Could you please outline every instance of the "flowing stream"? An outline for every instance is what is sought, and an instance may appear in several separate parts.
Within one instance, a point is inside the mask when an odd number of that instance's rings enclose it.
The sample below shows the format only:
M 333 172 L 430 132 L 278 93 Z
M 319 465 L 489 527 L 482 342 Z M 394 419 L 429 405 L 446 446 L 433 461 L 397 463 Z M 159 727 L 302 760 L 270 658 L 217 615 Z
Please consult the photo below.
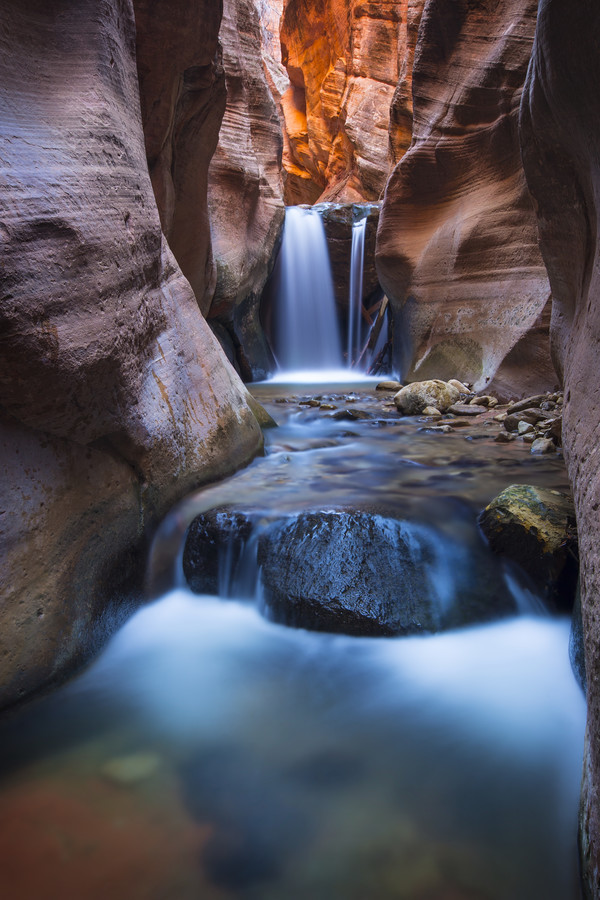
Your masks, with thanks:
M 266 432 L 266 455 L 228 480 L 191 496 L 174 510 L 158 533 L 149 562 L 148 587 L 152 599 L 113 637 L 97 660 L 66 686 L 0 722 L 1 773 L 0 796 L 0 895 L 11 900 L 107 900 L 414 900 L 576 900 L 576 833 L 585 705 L 568 663 L 568 620 L 547 615 L 518 575 L 491 556 L 476 527 L 477 512 L 502 488 L 517 481 L 567 490 L 564 466 L 558 457 L 532 457 L 526 444 L 495 444 L 482 425 L 447 435 L 427 433 L 417 419 L 403 419 L 369 384 L 305 389 L 267 383 L 252 390 L 281 426 Z M 180 552 L 188 523 L 198 513 L 224 504 L 252 510 L 266 519 L 307 509 L 357 505 L 393 511 L 431 531 L 446 562 L 438 577 L 450 580 L 457 569 L 468 574 L 476 556 L 515 598 L 523 614 L 497 622 L 426 637 L 360 638 L 292 629 L 269 621 L 261 607 L 259 590 L 235 587 L 223 547 L 222 596 L 193 595 L 184 585 Z

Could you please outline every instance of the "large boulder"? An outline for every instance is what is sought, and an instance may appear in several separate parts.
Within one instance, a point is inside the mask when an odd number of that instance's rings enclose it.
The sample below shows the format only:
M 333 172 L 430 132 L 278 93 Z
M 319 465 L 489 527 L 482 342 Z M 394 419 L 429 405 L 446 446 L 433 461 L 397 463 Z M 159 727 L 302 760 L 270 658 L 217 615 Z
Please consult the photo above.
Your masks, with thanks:
M 600 384 L 598 359 L 600 342 L 600 218 L 600 98 L 597 88 L 600 78 L 600 18 L 595 0 L 581 0 L 575 5 L 565 0 L 540 0 L 534 48 L 521 110 L 520 131 L 524 166 L 537 211 L 540 243 L 550 278 L 553 300 L 551 335 L 553 359 L 564 380 L 563 448 L 573 486 L 581 557 L 581 595 L 588 691 L 588 729 L 582 795 L 581 848 L 586 897 L 600 898 L 600 603 L 600 516 L 600 468 L 598 464 L 598 423 L 600 419 Z
M 398 409 L 406 415 L 419 415 L 428 407 L 444 412 L 460 399 L 460 391 L 452 385 L 438 379 L 420 382 L 416 382 L 405 386 L 394 396 L 394 402 Z
M 508 557 L 519 564 L 533 581 L 537 589 L 555 606 L 562 609 L 571 609 L 574 601 L 578 572 L 577 539 L 573 501 L 570 497 L 558 491 L 539 488 L 531 485 L 511 485 L 494 498 L 480 515 L 479 523 L 493 551 Z
M 427 0 L 420 25 L 412 79 L 414 109 L 413 142 L 387 182 L 377 239 L 377 265 L 381 285 L 389 298 L 394 318 L 395 368 L 405 380 L 452 377 L 458 372 L 479 391 L 490 383 L 500 365 L 517 343 L 529 367 L 535 365 L 536 379 L 524 374 L 529 388 L 553 388 L 556 380 L 548 351 L 538 330 L 551 291 L 538 246 L 535 215 L 522 168 L 517 131 L 518 110 L 535 30 L 537 0 L 485 0 L 475 3 Z M 514 357 L 502 372 L 502 388 L 507 397 L 520 392 L 519 382 L 524 366 L 516 367 Z M 531 347 L 521 342 L 530 329 L 536 332 Z
M 243 387 L 205 323 L 192 290 L 164 241 L 146 159 L 136 64 L 136 28 L 132 4 L 123 0 L 82 0 L 76 3 L 0 1 L 0 62 L 2 131 L 0 135 L 0 238 L 2 245 L 0 324 L 0 398 L 1 498 L 0 705 L 11 703 L 68 672 L 95 648 L 96 635 L 110 632 L 109 604 L 127 610 L 139 594 L 147 539 L 173 502 L 202 482 L 223 476 L 251 458 L 261 446 L 261 434 Z M 139 65 L 147 68 L 144 109 L 156 99 L 156 134 L 146 132 L 147 146 L 156 147 L 172 126 L 175 82 L 181 153 L 187 124 L 201 146 L 202 114 L 197 114 L 204 73 L 210 81 L 220 18 L 213 4 L 151 3 L 153 16 L 145 17 L 140 3 L 137 33 Z M 176 38 L 188 30 L 195 21 L 194 47 L 180 58 Z M 199 294 L 210 288 L 210 267 L 202 266 L 204 281 Z M 198 238 L 209 240 L 207 222 Z M 195 187 L 189 203 L 200 199 Z
M 424 526 L 364 512 L 335 510 L 303 513 L 268 528 L 259 539 L 258 561 L 262 569 L 262 581 L 266 608 L 275 620 L 298 627 L 366 636 L 426 633 L 492 619 L 515 611 L 514 601 L 497 576 L 475 561 L 462 558 L 461 548 Z

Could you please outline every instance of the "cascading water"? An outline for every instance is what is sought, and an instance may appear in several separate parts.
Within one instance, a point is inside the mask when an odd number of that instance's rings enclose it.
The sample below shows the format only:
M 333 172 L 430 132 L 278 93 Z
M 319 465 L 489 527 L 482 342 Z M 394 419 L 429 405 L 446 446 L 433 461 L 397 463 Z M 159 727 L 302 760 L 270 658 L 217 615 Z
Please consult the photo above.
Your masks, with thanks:
M 286 373 L 309 370 L 336 370 L 342 368 L 342 354 L 327 243 L 321 218 L 315 210 L 302 207 L 287 207 L 283 239 L 280 257 L 281 265 L 280 296 L 278 302 L 278 316 L 276 356 L 280 370 Z
M 347 363 L 349 367 L 358 362 L 362 347 L 362 289 L 363 281 L 365 236 L 367 216 L 353 223 L 352 232 L 348 318 Z

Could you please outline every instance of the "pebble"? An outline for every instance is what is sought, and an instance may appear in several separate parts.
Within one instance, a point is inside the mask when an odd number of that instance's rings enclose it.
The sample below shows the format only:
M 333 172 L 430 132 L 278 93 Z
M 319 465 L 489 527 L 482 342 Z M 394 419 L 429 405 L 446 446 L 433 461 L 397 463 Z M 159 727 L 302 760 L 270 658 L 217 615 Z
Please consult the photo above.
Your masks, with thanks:
M 441 418 L 442 414 L 437 408 L 428 406 L 423 409 L 422 415 L 437 418 Z
M 160 766 L 160 759 L 157 754 L 149 752 L 140 752 L 108 760 L 101 768 L 101 773 L 110 780 L 123 785 L 132 784 L 146 779 L 154 774 Z
M 508 443 L 514 441 L 516 438 L 514 434 L 505 431 L 501 431 L 495 438 L 495 442 L 502 443 Z
M 450 379 L 447 383 L 454 387 L 461 393 L 470 393 L 470 390 L 468 386 L 456 379 Z
M 392 391 L 396 392 L 400 390 L 403 386 L 400 382 L 391 380 L 389 381 L 382 381 L 376 385 L 376 390 L 381 391 Z
M 523 440 L 525 443 L 532 444 L 537 438 L 536 433 L 534 432 L 530 432 L 523 435 Z
M 500 422 L 500 423 L 504 422 L 507 416 L 507 415 L 506 411 L 502 413 L 498 414 L 493 417 L 495 421 Z
M 487 407 L 468 404 L 457 403 L 448 408 L 448 412 L 458 415 L 474 416 L 487 412 Z
M 538 438 L 532 442 L 531 453 L 537 455 L 550 453 L 556 451 L 556 446 L 552 440 L 545 438 Z
M 534 427 L 531 423 L 524 421 L 519 421 L 517 428 L 519 435 L 526 435 L 530 433 L 534 432 Z
M 320 409 L 325 410 L 336 410 L 337 408 L 338 407 L 333 404 L 325 403 L 321 403 L 323 404 L 320 404 Z
M 444 433 L 445 434 L 452 433 L 453 429 L 450 425 L 431 425 L 419 429 L 419 431 L 432 432 Z

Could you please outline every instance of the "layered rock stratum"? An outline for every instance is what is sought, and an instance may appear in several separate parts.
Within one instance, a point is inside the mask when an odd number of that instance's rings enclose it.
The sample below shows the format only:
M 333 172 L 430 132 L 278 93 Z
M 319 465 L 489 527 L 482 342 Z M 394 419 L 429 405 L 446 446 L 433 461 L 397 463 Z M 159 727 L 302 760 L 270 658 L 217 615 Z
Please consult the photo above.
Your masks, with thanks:
M 220 477 L 247 461 L 258 449 L 262 438 L 244 389 L 202 317 L 196 297 L 210 296 L 211 268 L 209 251 L 186 255 L 193 242 L 209 248 L 205 186 L 208 150 L 216 138 L 213 105 L 224 107 L 215 60 L 219 12 L 207 2 L 164 4 L 136 2 L 138 60 L 142 77 L 142 105 L 138 85 L 134 8 L 128 0 L 83 0 L 75 4 L 4 0 L 0 3 L 1 159 L 0 232 L 2 255 L 0 318 L 0 390 L 2 599 L 0 609 L 0 702 L 7 705 L 61 676 L 89 652 L 109 616 L 106 604 L 131 604 L 139 590 L 143 544 L 158 519 L 184 493 L 208 479 Z M 196 295 L 179 268 L 161 232 L 161 221 L 180 258 L 191 260 L 188 272 Z M 180 49 L 193 11 L 204 23 L 185 53 Z M 161 220 L 148 173 L 146 148 L 149 153 Z
M 404 380 L 459 377 L 474 384 L 476 391 L 488 386 L 501 362 L 519 342 L 536 370 L 528 372 L 527 386 L 520 386 L 508 364 L 503 374 L 503 393 L 511 395 L 553 388 L 556 379 L 548 354 L 538 339 L 541 317 L 551 292 L 537 243 L 536 222 L 521 163 L 517 131 L 518 111 L 535 29 L 537 0 L 486 0 L 478 4 L 427 0 L 422 14 L 412 76 L 414 113 L 412 145 L 395 169 L 387 185 L 378 232 L 377 266 L 382 286 L 390 299 L 395 322 L 395 363 Z M 527 346 L 526 334 L 533 329 L 532 347 Z
M 584 766 L 580 841 L 586 898 L 600 898 L 600 607 L 598 601 L 600 594 L 600 468 L 596 459 L 600 440 L 600 392 L 598 384 L 598 350 L 600 335 L 600 107 L 597 87 L 600 77 L 600 22 L 595 2 L 583 0 L 575 7 L 564 0 L 541 0 L 534 48 L 522 105 L 520 128 L 524 164 L 530 189 L 535 198 L 541 246 L 552 287 L 553 300 L 551 332 L 553 359 L 564 380 L 563 448 L 574 491 L 581 557 L 581 595 L 587 681 L 588 727 Z
M 425 0 L 365 2 L 361 0 L 286 0 L 281 21 L 282 60 L 290 79 L 290 86 L 281 98 L 286 142 L 284 161 L 286 176 L 286 200 L 288 204 L 333 200 L 344 202 L 379 199 L 393 165 L 410 144 L 412 119 L 411 72 L 418 25 Z
M 216 287 L 209 314 L 210 320 L 220 326 L 217 331 L 230 347 L 230 354 L 246 380 L 258 380 L 266 377 L 273 367 L 273 361 L 259 318 L 260 299 L 271 268 L 275 247 L 281 235 L 284 217 L 283 187 L 281 162 L 283 141 L 279 117 L 266 77 L 261 56 L 261 21 L 254 0 L 225 0 L 220 36 L 227 94 L 227 103 L 216 150 L 210 165 L 208 197 L 214 256 L 217 267 Z M 273 11 L 269 7 L 263 11 L 272 13 L 267 22 L 272 24 Z

